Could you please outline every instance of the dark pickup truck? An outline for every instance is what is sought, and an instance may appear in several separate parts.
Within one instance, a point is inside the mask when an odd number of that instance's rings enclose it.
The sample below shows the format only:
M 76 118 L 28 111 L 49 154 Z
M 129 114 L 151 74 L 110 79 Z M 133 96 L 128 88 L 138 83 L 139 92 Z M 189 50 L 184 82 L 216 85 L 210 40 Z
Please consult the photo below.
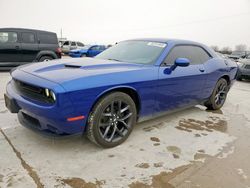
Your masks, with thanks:
M 0 28 L 0 70 L 8 70 L 12 68 L 26 63 L 33 62 L 38 62 L 61 58 L 61 50 L 59 47 L 58 41 L 56 33 L 38 30 L 27 29 L 13 28 Z

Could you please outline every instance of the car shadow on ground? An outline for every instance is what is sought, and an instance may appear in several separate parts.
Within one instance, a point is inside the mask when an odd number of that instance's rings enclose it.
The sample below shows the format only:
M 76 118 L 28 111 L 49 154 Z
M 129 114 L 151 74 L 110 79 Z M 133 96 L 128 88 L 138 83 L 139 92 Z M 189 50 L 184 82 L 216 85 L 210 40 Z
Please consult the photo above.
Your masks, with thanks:
M 6 130 L 7 135 L 9 135 L 12 141 L 11 135 L 14 134 L 15 138 L 23 136 L 23 144 L 28 143 L 32 140 L 32 145 L 36 145 L 43 146 L 47 148 L 53 148 L 56 146 L 58 150 L 60 147 L 67 151 L 73 150 L 73 149 L 78 147 L 85 151 L 90 150 L 94 150 L 99 151 L 103 149 L 90 142 L 85 134 L 70 135 L 62 136 L 53 136 L 45 135 L 38 131 L 34 131 L 20 126 L 14 128 L 14 130 Z M 194 114 L 198 112 L 204 111 L 204 113 L 211 113 L 196 107 L 192 107 L 187 109 L 177 112 L 166 115 L 161 116 L 156 118 L 139 123 L 137 123 L 128 139 L 128 141 L 146 132 L 152 128 L 159 128 L 167 126 L 177 126 L 170 123 L 172 120 L 181 119 L 181 117 L 185 115 L 185 116 L 190 115 L 191 118 L 193 113 Z M 121 145 L 126 145 L 126 141 Z

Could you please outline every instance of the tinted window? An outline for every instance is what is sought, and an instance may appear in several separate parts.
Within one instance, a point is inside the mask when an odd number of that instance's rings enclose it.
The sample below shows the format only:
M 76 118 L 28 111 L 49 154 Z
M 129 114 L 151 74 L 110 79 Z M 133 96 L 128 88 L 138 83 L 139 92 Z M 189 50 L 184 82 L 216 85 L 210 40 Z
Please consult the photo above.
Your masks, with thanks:
M 69 41 L 66 41 L 62 44 L 65 45 L 69 45 Z
M 199 47 L 195 47 L 194 50 L 196 54 L 197 55 L 198 55 L 201 62 L 202 63 L 204 63 L 210 59 L 211 57 L 203 48 Z
M 13 32 L 0 32 L 0 44 L 3 43 L 13 43 L 17 42 L 17 33 Z
M 174 64 L 175 60 L 178 58 L 185 58 L 189 59 L 191 64 L 201 64 L 205 62 L 210 59 L 210 57 L 207 52 L 202 49 L 201 47 L 195 46 L 184 45 L 182 46 L 177 46 L 172 49 L 167 57 L 164 62 L 167 64 Z
M 40 42 L 40 43 L 45 44 L 57 44 L 58 42 L 56 34 L 50 33 L 38 33 L 38 38 Z
M 22 42 L 25 43 L 35 43 L 35 35 L 32 33 L 27 33 L 29 32 L 25 33 L 22 33 Z
M 90 49 L 92 50 L 99 50 L 99 46 L 95 46 Z
M 77 42 L 77 45 L 81 47 L 85 46 L 84 45 L 83 43 L 79 42 Z
M 76 46 L 76 44 L 77 43 L 73 42 L 72 41 L 71 46 Z
M 155 61 L 159 56 L 167 45 L 167 44 L 159 42 L 141 41 L 125 41 L 117 44 L 104 51 L 95 57 L 95 58 L 102 59 L 112 59 L 117 61 L 121 61 L 133 63 L 146 64 L 151 64 L 155 63 Z

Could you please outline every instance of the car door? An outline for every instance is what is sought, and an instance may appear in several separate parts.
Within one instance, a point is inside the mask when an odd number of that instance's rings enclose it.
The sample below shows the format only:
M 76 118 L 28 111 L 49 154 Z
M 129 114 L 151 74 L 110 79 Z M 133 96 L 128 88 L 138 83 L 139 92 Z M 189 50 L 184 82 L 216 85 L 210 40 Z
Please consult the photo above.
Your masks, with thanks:
M 37 37 L 35 34 L 35 32 L 21 32 L 21 51 L 22 57 L 21 62 L 25 63 L 26 62 L 31 62 L 35 60 L 37 55 L 39 51 L 39 47 Z
M 77 48 L 76 42 L 73 42 L 72 40 L 70 48 L 70 50 L 78 49 Z
M 2 62 L 1 64 L 2 66 L 4 61 L 5 62 L 5 66 L 12 66 L 16 64 L 21 60 L 20 51 L 20 44 L 18 38 L 18 32 L 14 31 L 9 31 L 3 30 L 5 31 L 0 31 L 0 62 Z
M 173 47 L 169 54 L 168 54 L 161 67 L 159 67 L 159 79 L 156 99 L 156 103 L 157 111 L 164 111 L 173 110 L 177 108 L 183 108 L 197 103 L 202 100 L 204 96 L 203 89 L 206 82 L 207 75 L 203 64 L 212 57 L 204 50 L 204 49 L 198 46 L 186 45 L 180 45 Z M 174 70 L 173 67 L 174 63 L 177 58 L 188 58 L 190 61 L 190 65 L 186 67 L 181 67 L 177 66 Z
M 97 55 L 99 52 L 99 46 L 95 46 L 91 47 L 88 51 L 88 55 L 89 57 L 93 57 Z

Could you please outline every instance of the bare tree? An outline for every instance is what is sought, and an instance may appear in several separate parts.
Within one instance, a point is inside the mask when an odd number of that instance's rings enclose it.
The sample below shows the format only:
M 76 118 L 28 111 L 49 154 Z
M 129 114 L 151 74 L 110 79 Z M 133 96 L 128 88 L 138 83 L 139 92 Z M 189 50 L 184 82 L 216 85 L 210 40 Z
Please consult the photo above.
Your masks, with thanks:
M 236 45 L 235 48 L 236 51 L 246 51 L 247 49 L 247 45 L 243 44 L 238 44 L 240 45 Z
M 218 52 L 219 51 L 219 47 L 216 45 L 212 45 L 211 47 L 214 51 Z
M 226 46 L 227 47 L 223 47 L 220 51 L 221 53 L 226 54 L 231 54 L 232 53 L 232 49 L 230 47 Z

